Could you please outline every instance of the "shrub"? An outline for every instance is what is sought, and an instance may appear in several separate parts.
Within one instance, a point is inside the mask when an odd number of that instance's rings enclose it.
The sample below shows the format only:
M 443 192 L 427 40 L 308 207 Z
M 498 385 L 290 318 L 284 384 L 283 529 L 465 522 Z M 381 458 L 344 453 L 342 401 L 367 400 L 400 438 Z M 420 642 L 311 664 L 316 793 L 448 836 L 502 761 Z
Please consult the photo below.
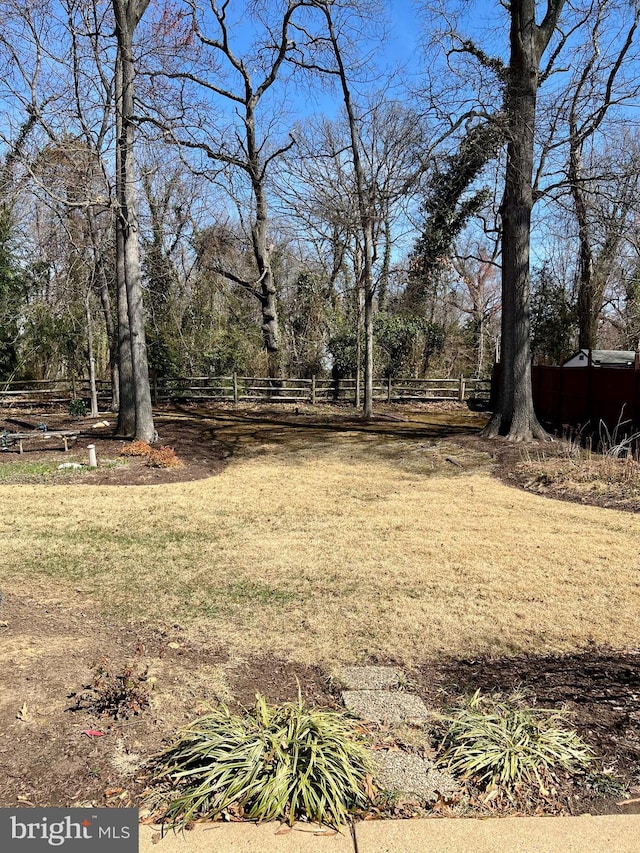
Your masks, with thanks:
M 108 658 L 104 657 L 95 666 L 91 682 L 83 693 L 77 696 L 77 707 L 117 719 L 125 719 L 138 714 L 149 706 L 149 691 L 147 681 L 148 667 L 141 668 L 138 661 L 134 660 L 124 664 L 119 673 Z
M 461 773 L 485 785 L 499 785 L 510 791 L 523 784 L 536 784 L 543 790 L 543 779 L 558 770 L 574 771 L 586 767 L 594 758 L 593 753 L 576 732 L 565 727 L 567 716 L 563 711 L 525 707 L 522 695 L 483 697 L 478 690 L 468 702 L 451 716 L 443 718 L 448 726 L 442 745 L 444 749 L 442 758 L 452 772 Z
M 148 457 L 152 451 L 151 447 L 147 442 L 135 440 L 122 449 L 120 455 L 127 457 Z
M 68 410 L 70 415 L 77 417 L 84 417 L 87 415 L 88 409 L 86 402 L 83 399 L 75 398 L 70 400 Z
M 371 769 L 370 756 L 362 741 L 356 734 L 353 723 L 341 713 L 305 709 L 300 696 L 297 702 L 270 707 L 258 693 L 254 712 L 237 715 L 223 707 L 197 720 L 182 731 L 177 742 L 159 757 L 160 769 L 155 779 L 169 778 L 178 788 L 179 796 L 169 804 L 165 816 L 171 823 L 183 825 L 197 816 L 215 817 L 228 808 L 249 819 L 260 820 L 286 819 L 291 823 L 300 816 L 322 823 L 338 826 L 353 808 L 367 804 L 365 789 Z
M 171 468 L 182 467 L 183 463 L 177 456 L 174 449 L 168 446 L 161 446 L 156 449 L 151 449 L 147 456 L 147 460 L 146 464 L 151 467 L 162 468 L 166 469 Z

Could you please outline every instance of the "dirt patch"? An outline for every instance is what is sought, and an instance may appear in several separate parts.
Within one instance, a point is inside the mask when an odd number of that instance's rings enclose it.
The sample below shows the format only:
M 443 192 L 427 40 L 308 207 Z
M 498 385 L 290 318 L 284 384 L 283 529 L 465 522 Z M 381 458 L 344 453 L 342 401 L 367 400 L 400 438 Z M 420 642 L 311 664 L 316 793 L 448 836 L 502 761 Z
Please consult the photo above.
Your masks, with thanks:
M 130 443 L 114 436 L 115 416 L 107 415 L 96 418 L 75 418 L 64 412 L 20 411 L 5 410 L 0 429 L 9 433 L 9 444 L 0 454 L 0 469 L 21 463 L 48 463 L 50 467 L 73 462 L 88 463 L 88 445 L 94 444 L 99 465 L 98 469 L 68 470 L 44 474 L 36 472 L 16 473 L 8 482 L 45 482 L 105 485 L 149 485 L 188 482 L 212 476 L 222 471 L 231 457 L 283 452 L 289 453 L 351 440 L 359 444 L 368 439 L 379 445 L 388 440 L 401 449 L 402 442 L 433 441 L 447 437 L 470 436 L 483 424 L 485 417 L 457 404 L 426 404 L 406 410 L 396 406 L 381 406 L 373 419 L 367 423 L 349 406 L 236 406 L 232 404 L 202 405 L 159 406 L 154 415 L 159 444 L 172 447 L 182 463 L 180 468 L 165 469 L 148 467 L 144 458 L 121 458 L 122 450 Z M 69 452 L 64 452 L 62 439 L 46 435 L 57 430 L 78 431 L 78 438 L 69 442 Z M 20 455 L 18 445 L 11 443 L 10 433 L 32 431 L 34 436 L 23 442 L 24 453 Z M 38 425 L 46 425 L 47 432 L 37 430 Z
M 251 660 L 230 661 L 222 649 L 191 645 L 177 625 L 165 631 L 140 623 L 115 624 L 90 611 L 53 602 L 46 605 L 13 595 L 6 597 L 0 615 L 4 626 L 0 628 L 0 805 L 68 806 L 86 803 L 119 805 L 138 804 L 148 781 L 143 765 L 179 727 L 220 701 L 251 708 L 258 690 L 272 702 L 297 699 L 298 687 L 306 703 L 332 708 L 337 704 L 328 678 L 320 669 L 291 664 L 265 656 Z M 133 659 L 148 667 L 150 707 L 139 714 L 116 720 L 109 714 L 99 716 L 79 706 L 75 695 L 90 685 L 97 663 L 108 658 L 116 672 Z M 86 732 L 102 732 L 101 737 Z
M 224 701 L 233 706 L 251 707 L 259 690 L 270 702 L 296 701 L 299 689 L 305 702 L 321 707 L 338 708 L 338 695 L 331 679 L 321 668 L 294 664 L 266 655 L 239 660 L 229 659 L 223 649 L 189 643 L 178 624 L 164 631 L 147 624 L 109 622 L 92 611 L 55 602 L 44 605 L 25 598 L 9 596 L 0 615 L 7 624 L 0 631 L 0 805 L 141 805 L 148 782 L 147 759 L 158 751 L 175 730 L 214 703 Z M 575 726 L 627 788 L 637 785 L 640 759 L 640 653 L 597 649 L 577 655 L 516 657 L 495 659 L 427 661 L 410 672 L 411 687 L 434 709 L 439 711 L 473 689 L 509 691 L 523 685 L 539 706 L 567 707 L 573 712 Z M 153 682 L 150 708 L 126 720 L 94 715 L 76 707 L 71 695 L 89 683 L 96 662 L 107 656 L 116 666 L 132 659 L 139 648 Z M 617 805 L 622 796 L 598 796 L 590 789 L 569 787 L 562 805 L 564 811 L 602 813 L 638 811 L 638 804 Z M 103 732 L 100 738 L 85 732 Z
M 0 627 L 0 801 L 4 805 L 69 805 L 84 802 L 104 803 L 112 799 L 120 803 L 131 801 L 142 785 L 136 774 L 147 756 L 158 749 L 168 730 L 186 721 L 203 700 L 217 701 L 215 680 L 209 688 L 206 669 L 226 659 L 222 652 L 212 649 L 195 650 L 183 643 L 179 629 L 164 632 L 138 624 L 112 625 L 88 609 L 53 603 L 47 605 L 12 595 L 6 597 L 0 616 L 7 627 Z M 134 657 L 138 648 L 144 649 L 143 658 L 162 687 L 151 693 L 151 709 L 143 715 L 126 720 L 103 718 L 73 708 L 76 704 L 71 695 L 89 685 L 94 668 L 103 657 L 113 661 L 116 668 Z M 101 737 L 86 735 L 85 731 L 102 731 Z M 110 796 L 104 792 L 119 789 Z
M 493 454 L 494 461 L 494 473 L 504 483 L 551 499 L 635 513 L 640 512 L 640 462 L 633 458 L 617 458 L 572 448 L 561 441 L 550 443 L 534 442 L 526 446 L 515 446 L 501 439 L 493 440 L 493 448 L 487 448 L 485 440 L 478 436 L 470 439 L 474 446 L 477 442 Z
M 158 444 L 172 447 L 182 463 L 181 467 L 167 469 L 148 467 L 144 458 L 124 458 L 120 455 L 130 442 L 114 437 L 115 419 L 111 416 L 101 416 L 97 419 L 77 418 L 61 413 L 44 415 L 40 412 L 22 413 L 14 415 L 9 414 L 0 424 L 0 431 L 25 432 L 45 422 L 48 432 L 67 430 L 79 431 L 77 440 L 69 441 L 69 452 L 64 452 L 61 439 L 42 432 L 23 442 L 24 453 L 20 455 L 18 446 L 10 444 L 0 455 L 0 466 L 18 463 L 47 463 L 56 465 L 77 462 L 87 465 L 88 459 L 88 445 L 95 444 L 98 469 L 84 469 L 81 474 L 69 469 L 56 475 L 55 483 L 77 483 L 101 485 L 151 485 L 193 481 L 215 475 L 225 468 L 226 453 L 212 435 L 212 425 L 207 419 L 193 419 L 160 413 L 154 418 L 159 436 Z M 24 482 L 50 482 L 52 477 L 28 473 L 21 477 Z M 19 474 L 12 482 L 21 482 Z

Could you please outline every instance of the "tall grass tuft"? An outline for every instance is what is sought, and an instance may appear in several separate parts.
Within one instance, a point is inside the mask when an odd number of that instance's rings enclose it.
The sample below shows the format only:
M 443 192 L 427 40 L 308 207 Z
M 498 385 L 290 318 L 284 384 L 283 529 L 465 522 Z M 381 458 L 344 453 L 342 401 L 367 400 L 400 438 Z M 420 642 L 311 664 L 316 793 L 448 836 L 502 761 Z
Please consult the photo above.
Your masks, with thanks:
M 293 823 L 299 816 L 337 827 L 345 821 L 349 812 L 367 804 L 367 777 L 372 771 L 371 757 L 362 740 L 356 733 L 353 722 L 339 712 L 306 709 L 300 697 L 297 702 L 270 707 L 262 696 L 258 695 L 254 711 L 240 715 L 232 713 L 224 706 L 196 720 L 181 731 L 176 743 L 158 757 L 157 780 L 170 780 L 179 794 L 166 809 L 165 818 L 171 825 L 183 825 L 197 817 L 214 817 L 232 807 L 245 818 L 259 821 L 283 819 Z
M 537 784 L 542 791 L 545 780 L 560 770 L 573 771 L 585 768 L 596 756 L 575 731 L 566 727 L 567 716 L 563 711 L 526 707 L 522 695 L 482 697 L 478 690 L 466 704 L 450 716 L 444 718 L 447 728 L 442 744 L 443 752 L 442 759 L 453 773 L 460 773 L 485 786 L 498 785 L 510 792 L 522 785 Z
M 612 431 L 610 431 L 604 421 L 600 420 L 599 427 L 599 450 L 603 455 L 615 458 L 634 456 L 634 449 L 637 460 L 638 446 L 640 442 L 640 431 L 630 432 L 629 429 L 632 424 L 631 419 L 623 420 L 624 405 L 623 404 L 618 421 Z

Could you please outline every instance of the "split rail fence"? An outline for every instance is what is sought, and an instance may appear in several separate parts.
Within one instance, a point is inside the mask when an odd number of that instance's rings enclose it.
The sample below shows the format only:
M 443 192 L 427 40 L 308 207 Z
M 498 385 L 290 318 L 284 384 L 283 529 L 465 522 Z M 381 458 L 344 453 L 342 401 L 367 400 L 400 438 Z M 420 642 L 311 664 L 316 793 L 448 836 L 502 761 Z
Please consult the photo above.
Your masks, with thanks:
M 313 404 L 355 402 L 356 379 L 329 379 L 323 378 L 289 379 L 239 376 L 234 374 L 230 376 L 210 376 L 171 378 L 154 377 L 151 381 L 153 403 L 188 401 L 201 401 L 247 403 L 308 403 Z M 454 379 L 432 379 L 386 378 L 374 380 L 373 396 L 375 400 L 400 403 L 405 402 L 468 401 L 473 399 L 489 402 L 492 380 L 461 377 Z M 62 405 L 75 398 L 89 399 L 89 380 L 32 380 L 0 383 L 0 406 L 21 405 Z M 99 403 L 108 405 L 110 401 L 110 382 L 97 381 Z

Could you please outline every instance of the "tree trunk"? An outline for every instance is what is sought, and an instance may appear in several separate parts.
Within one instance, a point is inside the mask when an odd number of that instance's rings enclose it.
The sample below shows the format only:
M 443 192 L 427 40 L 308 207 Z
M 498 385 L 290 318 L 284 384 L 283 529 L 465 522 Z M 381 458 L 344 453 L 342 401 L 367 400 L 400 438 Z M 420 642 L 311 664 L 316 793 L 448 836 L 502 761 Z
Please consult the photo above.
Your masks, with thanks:
M 361 365 L 362 358 L 361 345 L 362 309 L 361 303 L 360 280 L 360 275 L 359 270 L 356 271 L 355 292 L 355 306 L 356 318 L 355 322 L 356 344 L 354 406 L 359 410 L 362 398 L 361 389 L 361 380 L 362 376 Z
M 384 238 L 385 240 L 382 269 L 378 286 L 378 311 L 383 312 L 386 307 L 387 295 L 391 266 L 392 243 L 391 234 L 391 227 L 388 206 L 385 211 L 384 226 Z
M 374 370 L 373 347 L 374 340 L 373 333 L 374 307 L 374 291 L 372 282 L 370 277 L 369 281 L 365 280 L 364 295 L 364 330 L 365 352 L 364 379 L 364 392 L 363 417 L 367 419 L 371 418 L 373 414 L 373 374 Z
M 110 410 L 114 412 L 119 410 L 119 350 L 117 333 L 114 322 L 107 278 L 102 252 L 100 251 L 98 230 L 94 210 L 89 206 L 88 211 L 88 220 L 90 229 L 94 259 L 95 278 L 103 314 L 109 349 L 109 358 L 111 385 L 111 401 Z
M 364 308 L 364 335 L 365 349 L 363 417 L 369 420 L 372 416 L 373 410 L 374 336 L 373 331 L 375 286 L 373 276 L 374 253 L 373 220 L 371 214 L 365 204 L 361 204 L 361 211 L 364 242 L 363 273 Z M 364 175 L 361 180 L 364 186 Z M 361 170 L 359 162 L 357 169 Z
M 90 292 L 88 289 L 85 300 L 85 313 L 87 325 L 87 339 L 88 361 L 90 392 L 90 413 L 92 417 L 98 417 L 98 404 L 96 382 L 95 362 L 93 338 L 92 320 L 90 306 Z
M 502 223 L 502 344 L 500 382 L 494 414 L 483 433 L 488 436 L 505 435 L 511 440 L 522 441 L 548 437 L 534 413 L 531 379 L 530 322 L 530 234 L 533 199 L 532 186 L 536 105 L 539 62 L 555 27 L 564 0 L 549 0 L 545 19 L 539 27 L 536 23 L 536 0 L 512 0 L 510 5 L 511 17 L 509 76 L 506 95 L 506 107 L 509 131 L 504 195 L 501 209 Z
M 264 344 L 269 356 L 269 365 L 273 362 L 271 355 L 278 352 L 279 343 L 276 289 L 273 276 L 268 238 L 268 208 L 265 187 L 265 170 L 261 161 L 260 148 L 256 140 L 254 105 L 250 99 L 246 105 L 246 114 L 245 121 L 247 144 L 247 150 L 255 207 L 255 221 L 251 228 L 253 250 L 259 277 L 260 291 L 260 300 L 262 312 L 262 332 Z
M 362 282 L 364 294 L 365 359 L 363 416 L 366 420 L 372 417 L 373 409 L 373 328 L 375 290 L 374 269 L 375 244 L 374 237 L 374 213 L 361 158 L 361 141 L 358 131 L 358 123 L 353 106 L 346 72 L 333 23 L 329 4 L 321 7 L 326 19 L 330 39 L 337 66 L 349 128 L 351 153 L 352 157 L 358 204 L 359 224 L 363 240 L 363 275 Z
M 122 252 L 126 293 L 135 413 L 135 437 L 140 441 L 153 442 L 155 438 L 147 357 L 139 252 L 137 215 L 135 192 L 134 133 L 134 101 L 133 94 L 135 73 L 132 49 L 134 32 L 148 4 L 148 0 L 128 0 L 125 6 L 124 0 L 113 0 L 118 42 L 118 56 L 121 78 L 120 98 L 116 101 L 116 111 L 120 113 L 121 121 L 117 143 L 120 156 L 116 176 L 116 190 L 121 239 L 117 243 L 118 249 Z
M 589 229 L 587 208 L 582 185 L 582 168 L 579 139 L 575 117 L 572 113 L 570 124 L 570 145 L 568 175 L 578 226 L 580 272 L 577 305 L 579 336 L 578 345 L 580 349 L 595 349 L 597 342 L 596 338 L 597 318 L 594 311 L 593 284 L 594 266 Z
M 124 244 L 125 240 L 123 219 L 118 210 L 115 221 L 117 301 L 118 332 L 117 337 L 119 377 L 118 392 L 118 419 L 116 434 L 123 437 L 132 437 L 135 433 L 135 397 L 133 383 L 133 371 L 127 295 Z M 116 62 L 115 87 L 116 105 L 121 104 L 122 98 L 122 66 L 118 55 Z M 122 108 L 116 107 L 116 134 L 119 141 L 122 137 Z M 116 176 L 122 174 L 122 153 L 120 144 L 116 144 Z

